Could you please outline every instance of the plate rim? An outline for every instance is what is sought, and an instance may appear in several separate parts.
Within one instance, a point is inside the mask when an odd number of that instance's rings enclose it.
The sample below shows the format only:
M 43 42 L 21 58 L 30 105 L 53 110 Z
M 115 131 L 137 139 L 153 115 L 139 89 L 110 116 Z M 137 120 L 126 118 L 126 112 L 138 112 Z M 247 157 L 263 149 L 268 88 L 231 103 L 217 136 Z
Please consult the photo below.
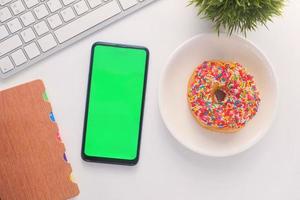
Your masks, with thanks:
M 250 142 L 243 146 L 237 150 L 228 151 L 224 153 L 214 153 L 210 151 L 205 151 L 204 149 L 200 150 L 194 147 L 179 139 L 177 135 L 172 132 L 172 128 L 168 126 L 171 126 L 167 122 L 165 114 L 163 113 L 162 104 L 162 87 L 164 78 L 172 60 L 180 51 L 182 48 L 191 42 L 200 38 L 203 37 L 215 35 L 217 33 L 201 33 L 191 37 L 187 39 L 173 50 L 173 51 L 169 56 L 161 72 L 159 80 L 158 97 L 158 105 L 160 114 L 165 125 L 169 132 L 175 139 L 179 143 L 186 148 L 198 154 L 211 157 L 227 157 L 235 155 L 243 152 L 249 149 L 263 139 L 274 122 L 277 115 L 277 113 L 279 102 L 278 79 L 276 72 L 273 65 L 268 58 L 263 52 L 260 48 L 251 41 L 243 37 L 236 34 L 229 36 L 225 33 L 220 33 L 218 37 L 222 36 L 222 37 L 226 36 L 235 39 L 241 40 L 247 43 L 258 53 L 259 53 L 268 65 L 269 70 L 274 78 L 274 86 L 275 97 L 274 108 L 272 111 L 272 116 L 269 123 L 263 130 L 260 130 L 261 134 L 260 134 Z

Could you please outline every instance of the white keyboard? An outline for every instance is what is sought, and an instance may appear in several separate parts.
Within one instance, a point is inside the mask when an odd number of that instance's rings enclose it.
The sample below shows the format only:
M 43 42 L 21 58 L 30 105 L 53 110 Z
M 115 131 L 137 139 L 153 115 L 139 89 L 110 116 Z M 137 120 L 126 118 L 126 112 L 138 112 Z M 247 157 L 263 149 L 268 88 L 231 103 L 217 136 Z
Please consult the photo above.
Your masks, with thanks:
M 121 18 L 137 10 L 154 1 L 155 0 L 0 0 L 0 78 L 6 78 L 28 67 L 55 52 L 96 31 Z

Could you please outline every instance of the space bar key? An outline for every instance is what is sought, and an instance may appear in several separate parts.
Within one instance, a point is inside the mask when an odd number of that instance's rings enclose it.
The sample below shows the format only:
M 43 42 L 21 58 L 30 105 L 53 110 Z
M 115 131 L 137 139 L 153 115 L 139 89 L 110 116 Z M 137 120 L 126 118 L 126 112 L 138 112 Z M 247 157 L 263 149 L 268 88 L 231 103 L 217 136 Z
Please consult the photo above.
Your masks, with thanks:
M 112 17 L 121 12 L 121 10 L 117 2 L 116 1 L 112 1 L 104 5 L 74 21 L 59 29 L 54 32 L 60 44 L 72 38 L 89 29 Z

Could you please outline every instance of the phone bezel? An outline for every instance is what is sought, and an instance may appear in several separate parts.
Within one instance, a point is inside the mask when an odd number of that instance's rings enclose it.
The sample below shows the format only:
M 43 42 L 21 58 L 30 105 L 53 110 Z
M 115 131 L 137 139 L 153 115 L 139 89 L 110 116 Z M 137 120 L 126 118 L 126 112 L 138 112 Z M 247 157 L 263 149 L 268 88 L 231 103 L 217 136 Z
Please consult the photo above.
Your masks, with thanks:
M 146 87 L 147 83 L 147 79 L 149 60 L 149 56 L 150 54 L 148 48 L 141 46 L 129 45 L 125 44 L 121 44 L 102 42 L 97 42 L 92 45 L 90 63 L 88 80 L 87 93 L 85 111 L 84 125 L 83 132 L 82 146 L 81 151 L 81 156 L 84 161 L 93 162 L 124 165 L 135 165 L 138 163 L 140 154 L 140 149 L 142 132 L 143 118 L 145 101 Z M 101 46 L 108 46 L 120 48 L 124 48 L 135 49 L 144 50 L 146 53 L 146 59 L 145 68 L 144 81 L 142 99 L 141 111 L 140 116 L 139 133 L 138 140 L 137 153 L 135 158 L 131 160 L 123 159 L 112 158 L 102 157 L 98 157 L 86 155 L 84 149 L 85 151 L 86 129 L 87 127 L 88 113 L 90 94 L 91 80 L 93 69 L 94 51 L 95 47 L 100 45 Z

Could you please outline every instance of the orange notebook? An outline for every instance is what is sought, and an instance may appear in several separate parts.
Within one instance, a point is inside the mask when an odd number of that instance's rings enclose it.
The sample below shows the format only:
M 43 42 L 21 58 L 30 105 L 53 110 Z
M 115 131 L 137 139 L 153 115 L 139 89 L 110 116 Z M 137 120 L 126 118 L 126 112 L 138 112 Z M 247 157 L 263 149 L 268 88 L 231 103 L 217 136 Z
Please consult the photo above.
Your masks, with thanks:
M 51 106 L 48 100 L 43 82 L 39 80 L 37 80 L 9 89 L 0 92 L 0 200 L 63 200 L 71 198 L 79 194 L 78 186 L 71 179 L 71 166 L 68 162 L 65 155 L 65 148 L 59 136 L 58 128 L 53 115 Z

